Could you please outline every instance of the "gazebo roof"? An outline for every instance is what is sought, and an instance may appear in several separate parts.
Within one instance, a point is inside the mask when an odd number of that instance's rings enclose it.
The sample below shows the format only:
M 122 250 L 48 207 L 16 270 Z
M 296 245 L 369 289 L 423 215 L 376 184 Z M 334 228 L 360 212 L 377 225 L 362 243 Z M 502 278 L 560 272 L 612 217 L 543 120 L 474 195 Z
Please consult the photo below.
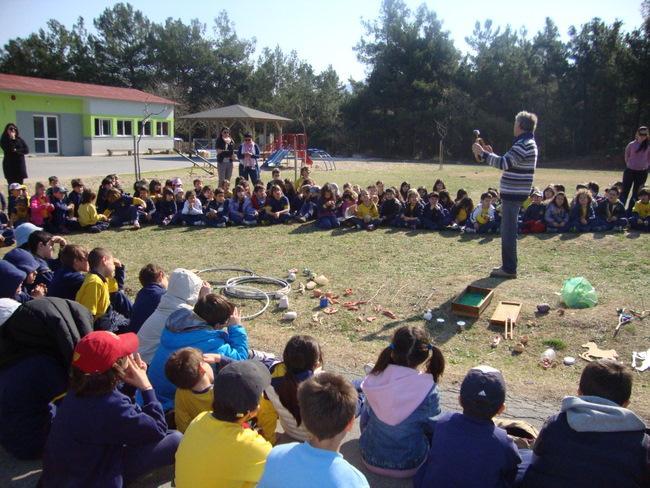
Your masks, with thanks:
M 207 120 L 248 120 L 258 122 L 290 122 L 292 119 L 287 118 L 264 112 L 237 104 L 220 108 L 216 108 L 196 113 L 183 116 L 177 118 L 184 119 Z

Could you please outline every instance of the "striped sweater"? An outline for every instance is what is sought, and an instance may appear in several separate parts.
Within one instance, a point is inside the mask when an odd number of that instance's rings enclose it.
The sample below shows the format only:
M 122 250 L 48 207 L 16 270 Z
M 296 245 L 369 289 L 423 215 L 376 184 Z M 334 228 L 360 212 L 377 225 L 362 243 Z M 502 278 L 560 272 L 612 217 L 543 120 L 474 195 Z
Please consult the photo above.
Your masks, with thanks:
M 529 195 L 532 187 L 535 168 L 537 161 L 538 151 L 533 133 L 524 133 L 515 138 L 512 148 L 506 154 L 502 156 L 486 152 L 483 153 L 483 158 L 489 165 L 504 170 L 500 182 L 500 190 L 501 198 L 505 200 L 524 201 Z

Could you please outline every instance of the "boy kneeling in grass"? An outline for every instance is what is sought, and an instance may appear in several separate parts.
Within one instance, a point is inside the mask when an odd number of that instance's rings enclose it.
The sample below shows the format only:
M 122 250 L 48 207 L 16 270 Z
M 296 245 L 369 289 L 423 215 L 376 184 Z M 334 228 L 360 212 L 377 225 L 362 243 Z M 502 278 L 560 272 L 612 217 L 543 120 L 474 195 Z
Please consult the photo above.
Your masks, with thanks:
M 309 442 L 283 444 L 273 448 L 267 460 L 265 470 L 258 488 L 298 488 L 311 485 L 323 488 L 364 488 L 369 486 L 365 476 L 345 460 L 339 452 L 340 446 L 348 432 L 352 429 L 357 405 L 357 393 L 353 385 L 340 375 L 324 372 L 301 383 L 298 391 L 301 419 L 311 436 Z

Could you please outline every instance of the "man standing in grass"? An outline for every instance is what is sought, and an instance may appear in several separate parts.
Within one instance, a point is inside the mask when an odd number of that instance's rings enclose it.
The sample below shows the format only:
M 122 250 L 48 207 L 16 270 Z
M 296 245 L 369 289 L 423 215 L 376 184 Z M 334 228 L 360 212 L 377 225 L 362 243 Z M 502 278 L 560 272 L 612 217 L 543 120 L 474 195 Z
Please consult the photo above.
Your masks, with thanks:
M 523 111 L 516 115 L 514 125 L 514 142 L 510 150 L 502 156 L 493 153 L 490 147 L 485 147 L 477 142 L 473 144 L 472 150 L 477 158 L 503 171 L 500 183 L 500 190 L 502 205 L 501 235 L 502 239 L 502 266 L 492 270 L 491 276 L 499 278 L 517 278 L 517 247 L 518 213 L 523 202 L 529 195 L 532 187 L 534 174 L 537 161 L 538 150 L 534 137 L 537 121 L 537 115 Z

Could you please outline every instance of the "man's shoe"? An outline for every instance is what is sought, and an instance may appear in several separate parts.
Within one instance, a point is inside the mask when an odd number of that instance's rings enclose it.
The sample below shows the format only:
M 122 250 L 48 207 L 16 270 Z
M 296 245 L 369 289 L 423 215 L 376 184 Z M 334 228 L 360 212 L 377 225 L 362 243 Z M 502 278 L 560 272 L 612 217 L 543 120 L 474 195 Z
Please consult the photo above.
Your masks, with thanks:
M 490 276 L 494 278 L 514 279 L 518 278 L 516 273 L 509 273 L 502 269 L 504 268 L 498 267 L 500 268 L 494 268 L 490 274 Z

